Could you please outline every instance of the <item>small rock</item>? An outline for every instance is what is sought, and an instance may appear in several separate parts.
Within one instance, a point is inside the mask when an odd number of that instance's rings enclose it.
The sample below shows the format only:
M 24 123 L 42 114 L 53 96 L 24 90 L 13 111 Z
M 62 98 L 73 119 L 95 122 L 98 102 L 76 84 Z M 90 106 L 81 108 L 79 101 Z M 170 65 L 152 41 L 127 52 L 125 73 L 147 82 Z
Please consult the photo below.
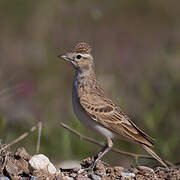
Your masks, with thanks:
M 58 173 L 54 178 L 54 180 L 62 180 L 63 178 L 63 177 L 67 176 L 62 173 Z M 57 173 L 57 172 L 56 171 L 56 173 Z
M 101 180 L 101 177 L 94 174 L 90 174 L 87 176 L 93 180 Z
M 13 164 L 10 164 L 10 163 L 6 165 L 5 168 L 7 172 L 10 177 L 13 177 L 18 175 L 18 167 Z
M 75 178 L 77 175 L 76 173 L 71 173 L 70 176 L 71 177 Z
M 74 179 L 79 180 L 91 180 L 91 179 L 83 175 L 79 175 Z
M 154 172 L 154 170 L 153 169 L 146 166 L 138 166 L 138 169 L 141 170 L 152 172 Z
M 74 173 L 78 173 L 81 168 L 74 168 L 73 171 Z
M 49 161 L 49 157 L 48 159 L 45 155 L 41 154 L 36 155 L 32 156 L 32 157 L 29 161 L 29 163 L 32 169 L 37 170 L 47 170 L 50 174 L 54 174 L 56 173 L 56 169 L 53 164 Z
M 4 176 L 0 176 L 0 180 L 10 180 L 8 177 Z
M 114 168 L 114 172 L 116 176 L 121 176 L 122 171 L 123 173 L 124 168 L 122 167 L 117 166 L 115 167 Z
M 121 171 L 121 173 L 124 169 L 124 167 L 116 166 L 114 168 L 115 171 Z
M 60 175 L 61 173 L 62 172 L 58 169 L 57 171 L 56 169 L 56 175 Z
M 54 179 L 55 175 L 54 174 L 50 174 L 47 170 L 43 169 L 44 170 L 40 169 L 38 170 L 34 170 L 33 172 L 33 176 L 35 176 L 39 179 L 37 180 L 41 179 L 39 180 L 45 180 L 48 179 L 46 180 L 50 179 L 48 180 Z
M 50 162 L 48 166 L 47 167 L 48 172 L 51 174 L 55 174 L 57 170 L 56 169 L 52 163 Z
M 29 161 L 31 157 L 26 151 L 24 147 L 20 147 L 22 148 L 18 148 L 15 153 L 15 158 L 21 158 L 25 160 Z
M 41 169 L 45 169 L 49 164 L 50 162 L 48 158 L 44 155 L 42 154 L 38 154 L 40 155 L 36 155 L 32 156 L 32 157 L 29 161 L 29 163 L 33 169 L 37 170 Z
M 106 171 L 108 174 L 114 173 L 114 169 L 112 167 L 108 167 Z
M 92 164 L 93 160 L 89 157 L 85 159 L 80 162 L 80 163 L 83 168 L 87 168 L 88 167 Z
M 112 178 L 106 175 L 107 176 L 102 177 L 101 180 L 112 180 Z
M 138 174 L 141 175 L 142 175 L 147 178 L 150 179 L 155 179 L 156 178 L 157 180 L 156 175 L 153 169 L 150 168 L 146 166 L 140 166 L 138 167 L 139 171 Z
M 130 168 L 130 171 L 134 173 L 135 174 L 136 174 L 140 171 L 136 168 L 134 168 L 136 167 Z
M 115 178 L 116 176 L 115 175 L 114 168 L 110 167 L 108 167 L 106 171 L 106 174 L 110 177 Z
M 130 180 L 135 177 L 135 174 L 130 172 L 122 172 L 121 175 L 121 179 L 124 180 Z
M 60 178 L 62 179 L 60 180 L 73 180 L 73 178 L 72 177 L 65 176 Z
M 16 165 L 18 168 L 18 173 L 21 174 L 26 173 L 27 175 L 30 171 L 29 170 L 28 161 L 24 160 L 26 159 L 19 158 L 21 159 L 16 160 Z
M 106 174 L 106 169 L 104 165 L 100 163 L 97 163 L 94 169 L 95 169 L 95 173 L 98 175 L 103 176 Z
M 35 176 L 32 176 L 31 175 L 30 180 L 37 180 L 39 179 Z
M 77 172 L 77 174 L 81 174 L 85 172 L 85 170 L 83 169 L 79 169 Z

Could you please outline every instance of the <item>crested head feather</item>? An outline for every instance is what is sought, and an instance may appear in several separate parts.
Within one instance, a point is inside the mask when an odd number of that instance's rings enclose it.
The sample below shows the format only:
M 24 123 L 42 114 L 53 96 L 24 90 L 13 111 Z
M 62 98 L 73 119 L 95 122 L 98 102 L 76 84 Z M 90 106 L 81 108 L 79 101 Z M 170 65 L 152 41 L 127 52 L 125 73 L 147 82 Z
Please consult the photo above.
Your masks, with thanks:
M 88 44 L 83 42 L 84 43 L 78 43 L 75 47 L 73 51 L 74 52 L 85 54 L 91 54 L 91 48 Z

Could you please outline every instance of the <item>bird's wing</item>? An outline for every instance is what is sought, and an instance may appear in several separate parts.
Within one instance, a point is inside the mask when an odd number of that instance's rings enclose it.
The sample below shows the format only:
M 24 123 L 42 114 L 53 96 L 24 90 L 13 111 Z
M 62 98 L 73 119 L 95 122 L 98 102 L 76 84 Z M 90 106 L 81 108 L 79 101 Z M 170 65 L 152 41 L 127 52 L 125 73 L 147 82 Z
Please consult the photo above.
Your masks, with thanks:
M 82 106 L 84 110 L 91 118 L 93 120 L 102 125 L 106 128 L 115 133 L 121 136 L 123 136 L 140 143 L 148 146 L 152 146 L 154 144 L 149 140 L 151 139 L 152 141 L 152 138 L 141 130 L 122 112 L 118 106 L 114 104 L 111 100 L 103 95 L 96 93 L 92 93 L 90 94 L 86 94 L 82 95 L 79 99 L 79 101 Z

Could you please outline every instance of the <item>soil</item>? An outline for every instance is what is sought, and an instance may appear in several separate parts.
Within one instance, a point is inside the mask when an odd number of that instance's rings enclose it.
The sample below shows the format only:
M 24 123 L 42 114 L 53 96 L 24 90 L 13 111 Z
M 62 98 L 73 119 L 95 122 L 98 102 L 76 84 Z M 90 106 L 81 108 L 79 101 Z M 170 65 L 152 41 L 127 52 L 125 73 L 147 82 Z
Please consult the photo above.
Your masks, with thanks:
M 14 153 L 6 149 L 1 147 L 0 150 L 0 180 L 10 180 L 8 179 L 17 180 L 52 180 L 74 180 L 72 179 L 79 180 L 117 180 L 115 179 L 129 180 L 133 179 L 138 180 L 168 180 L 168 179 L 172 180 L 176 180 L 180 179 L 180 168 L 176 167 L 171 167 L 169 170 L 163 167 L 149 168 L 151 167 L 139 166 L 138 168 L 132 167 L 134 168 L 127 169 L 118 166 L 114 167 L 110 167 L 102 162 L 98 162 L 93 171 L 87 171 L 83 169 L 86 168 L 91 164 L 92 160 L 91 158 L 86 158 L 80 162 L 82 168 L 66 169 L 60 169 L 54 174 L 50 174 L 47 169 L 35 170 L 30 166 L 29 161 L 32 156 L 27 153 L 23 147 L 16 149 L 18 150 Z

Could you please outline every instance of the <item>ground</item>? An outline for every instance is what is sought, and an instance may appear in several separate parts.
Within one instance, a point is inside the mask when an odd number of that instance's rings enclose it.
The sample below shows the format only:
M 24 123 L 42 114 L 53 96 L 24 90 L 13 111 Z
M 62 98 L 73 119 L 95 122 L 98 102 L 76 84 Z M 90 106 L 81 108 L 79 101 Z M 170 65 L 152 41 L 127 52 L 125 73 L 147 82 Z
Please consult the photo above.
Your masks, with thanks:
M 112 180 L 119 179 L 128 180 L 132 179 L 141 180 L 152 179 L 152 180 L 156 179 L 161 180 L 165 179 L 176 180 L 180 179 L 180 168 L 176 167 L 172 167 L 168 170 L 163 167 L 157 167 L 153 169 L 149 167 L 141 166 L 137 168 L 133 167 L 134 168 L 127 169 L 118 166 L 114 167 L 110 167 L 106 164 L 102 162 L 97 163 L 97 164 L 93 171 L 84 171 L 83 169 L 87 167 L 91 164 L 92 160 L 91 158 L 86 158 L 80 162 L 80 167 L 72 169 L 57 169 L 56 173 L 52 173 L 47 169 L 34 169 L 28 161 L 33 157 L 29 155 L 23 147 L 17 149 L 15 153 L 13 153 L 6 148 L 1 147 L 0 152 L 0 180 L 10 180 L 8 179 L 17 180 L 34 180 L 38 179 L 43 180 L 74 180 L 72 179 L 79 180 Z

